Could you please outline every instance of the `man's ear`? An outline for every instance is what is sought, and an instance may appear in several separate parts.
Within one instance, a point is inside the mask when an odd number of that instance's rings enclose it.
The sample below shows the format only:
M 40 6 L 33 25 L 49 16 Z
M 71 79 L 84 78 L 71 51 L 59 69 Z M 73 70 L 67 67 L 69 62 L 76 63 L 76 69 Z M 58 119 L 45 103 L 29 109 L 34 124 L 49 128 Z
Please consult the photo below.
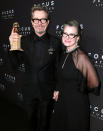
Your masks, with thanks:
M 33 21 L 31 19 L 31 23 L 33 26 Z
M 49 25 L 50 21 L 50 20 L 47 21 Z

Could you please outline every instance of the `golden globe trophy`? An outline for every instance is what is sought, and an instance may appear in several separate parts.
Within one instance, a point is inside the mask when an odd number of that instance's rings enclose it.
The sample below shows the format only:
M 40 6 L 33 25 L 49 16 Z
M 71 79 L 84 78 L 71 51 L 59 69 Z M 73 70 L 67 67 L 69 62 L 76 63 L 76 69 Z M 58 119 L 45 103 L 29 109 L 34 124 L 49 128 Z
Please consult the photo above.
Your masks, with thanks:
M 18 40 L 14 42 L 11 42 L 11 46 L 10 51 L 16 50 L 23 51 L 23 49 L 21 47 L 21 36 L 19 34 L 19 29 L 20 27 L 18 22 L 14 22 L 13 25 L 14 30 L 13 30 L 15 34 L 16 32 L 18 36 Z

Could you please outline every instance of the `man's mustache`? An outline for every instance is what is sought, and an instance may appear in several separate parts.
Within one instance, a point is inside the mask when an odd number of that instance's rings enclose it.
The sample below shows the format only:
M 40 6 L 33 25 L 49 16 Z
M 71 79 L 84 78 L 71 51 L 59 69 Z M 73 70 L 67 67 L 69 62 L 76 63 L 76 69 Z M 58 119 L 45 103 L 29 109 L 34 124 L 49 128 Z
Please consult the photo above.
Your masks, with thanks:
M 36 26 L 39 27 L 45 27 L 43 26 Z

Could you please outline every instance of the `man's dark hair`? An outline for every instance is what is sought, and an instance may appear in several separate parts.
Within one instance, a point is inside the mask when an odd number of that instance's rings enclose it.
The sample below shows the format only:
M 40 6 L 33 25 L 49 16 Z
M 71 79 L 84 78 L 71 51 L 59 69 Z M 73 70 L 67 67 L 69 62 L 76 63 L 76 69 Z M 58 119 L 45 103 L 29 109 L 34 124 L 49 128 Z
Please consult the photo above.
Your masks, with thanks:
M 42 11 L 46 12 L 47 16 L 47 19 L 50 19 L 49 13 L 47 7 L 45 6 L 39 5 L 35 5 L 37 6 L 33 6 L 31 9 L 31 20 L 32 18 L 32 13 L 34 13 L 36 11 Z

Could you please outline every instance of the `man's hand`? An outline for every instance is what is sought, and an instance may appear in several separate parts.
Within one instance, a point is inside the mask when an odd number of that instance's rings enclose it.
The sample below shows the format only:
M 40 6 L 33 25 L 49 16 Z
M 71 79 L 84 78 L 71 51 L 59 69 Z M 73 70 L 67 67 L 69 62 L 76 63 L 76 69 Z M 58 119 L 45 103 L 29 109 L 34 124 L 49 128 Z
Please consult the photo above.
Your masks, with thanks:
M 58 100 L 59 92 L 59 91 L 54 91 L 53 98 L 56 102 Z
M 10 46 L 11 46 L 10 50 L 20 50 L 21 48 L 21 38 L 22 36 L 15 32 L 14 31 L 14 27 L 11 32 L 11 35 L 9 36 Z

